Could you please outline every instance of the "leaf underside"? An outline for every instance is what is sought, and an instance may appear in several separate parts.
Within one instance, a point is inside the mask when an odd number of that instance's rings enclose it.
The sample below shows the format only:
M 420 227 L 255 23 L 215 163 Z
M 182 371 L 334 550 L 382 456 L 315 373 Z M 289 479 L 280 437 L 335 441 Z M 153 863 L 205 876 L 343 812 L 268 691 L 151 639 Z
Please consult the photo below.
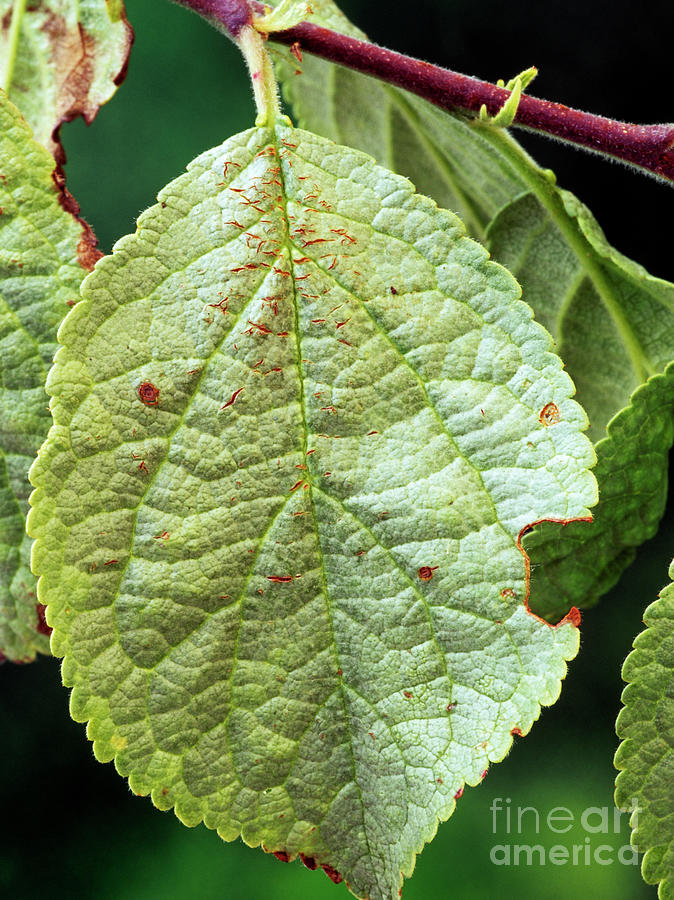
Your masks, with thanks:
M 61 193 L 53 179 L 54 161 L 47 151 L 32 139 L 29 129 L 19 113 L 0 90 L 0 657 L 24 662 L 33 658 L 36 651 L 49 652 L 48 631 L 37 607 L 36 584 L 30 570 L 30 542 L 24 531 L 30 487 L 27 476 L 29 467 L 46 436 L 51 422 L 44 385 L 56 346 L 56 330 L 64 315 L 79 298 L 79 286 L 85 272 L 78 259 L 78 249 L 90 254 L 87 237 L 78 221 L 60 206 Z
M 124 77 L 134 35 L 126 19 L 122 0 L 49 0 L 26 4 L 18 22 L 12 22 L 12 11 L 17 4 L 12 0 L 0 0 L 0 79 L 5 78 L 4 87 L 33 130 L 35 138 L 46 147 L 61 164 L 65 159 L 58 134 L 61 125 L 81 115 L 88 124 L 92 121 L 101 105 L 109 100 Z M 3 72 L 4 65 L 11 56 L 13 60 L 10 72 Z
M 526 560 L 518 546 L 518 533 L 537 518 L 584 516 L 597 497 L 583 412 L 571 398 L 573 386 L 509 274 L 463 233 L 461 222 L 361 153 L 280 125 L 246 132 L 198 158 L 140 219 L 137 234 L 121 240 L 83 285 L 83 299 L 60 328 L 61 348 L 48 380 L 55 423 L 32 471 L 33 562 L 65 683 L 73 687 L 71 713 L 85 722 L 99 760 L 112 760 L 134 789 L 183 819 L 293 857 L 299 853 L 345 878 L 354 894 L 374 900 L 395 898 L 421 847 L 451 813 L 464 782 L 475 785 L 539 715 L 540 705 L 553 703 L 579 638 L 572 622 L 551 627 L 526 611 Z
M 617 720 L 617 735 L 623 739 L 616 755 L 615 763 L 620 772 L 616 780 L 616 806 L 636 811 L 631 820 L 633 829 L 632 845 L 645 855 L 642 864 L 642 872 L 646 883 L 659 885 L 659 900 L 672 900 L 674 893 L 674 588 L 671 583 L 661 594 L 659 599 L 646 609 L 643 620 L 648 627 L 635 640 L 633 650 L 627 658 L 623 668 L 623 677 L 628 683 L 622 698 L 624 706 Z M 674 578 L 674 563 L 669 572 L 670 578 Z
M 670 376 L 645 391 L 634 393 L 648 377 L 661 372 L 674 357 L 674 285 L 649 275 L 642 267 L 612 249 L 592 215 L 575 196 L 556 187 L 553 174 L 538 167 L 507 132 L 439 109 L 415 95 L 305 53 L 300 66 L 286 48 L 278 48 L 276 67 L 286 95 L 301 126 L 343 143 L 363 149 L 384 165 L 410 178 L 423 192 L 460 215 L 473 235 L 487 245 L 492 255 L 515 275 L 538 321 L 550 331 L 590 420 L 590 435 L 596 446 L 600 501 L 593 526 L 544 525 L 526 537 L 524 544 L 532 558 L 531 609 L 554 622 L 571 605 L 590 607 L 615 583 L 641 543 L 655 534 L 666 500 L 668 456 L 672 441 L 671 410 L 674 399 L 674 382 Z M 313 21 L 359 38 L 365 36 L 338 12 L 332 0 L 313 2 Z M 636 452 L 624 436 L 636 434 L 645 453 Z M 637 430 L 647 421 L 652 430 L 648 438 Z M 618 419 L 607 441 L 607 424 L 618 415 Z

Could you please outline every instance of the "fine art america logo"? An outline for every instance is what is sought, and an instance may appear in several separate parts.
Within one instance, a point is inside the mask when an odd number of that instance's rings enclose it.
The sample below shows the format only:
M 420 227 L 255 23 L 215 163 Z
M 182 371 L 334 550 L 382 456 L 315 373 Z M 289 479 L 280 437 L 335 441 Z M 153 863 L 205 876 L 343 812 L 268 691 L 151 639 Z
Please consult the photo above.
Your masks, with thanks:
M 491 863 L 500 866 L 564 865 L 579 866 L 623 864 L 638 866 L 638 853 L 627 843 L 617 846 L 629 820 L 636 829 L 638 818 L 638 807 L 636 797 L 629 808 L 601 807 L 588 807 L 576 814 L 566 807 L 558 806 L 544 812 L 533 806 L 512 807 L 510 798 L 495 797 L 490 807 L 493 834 L 505 837 L 506 841 L 492 845 L 490 852 Z M 528 836 L 533 831 L 541 843 L 520 843 L 524 834 Z M 557 835 L 567 835 L 563 843 L 550 843 Z M 607 843 L 606 835 L 613 835 L 613 843 Z

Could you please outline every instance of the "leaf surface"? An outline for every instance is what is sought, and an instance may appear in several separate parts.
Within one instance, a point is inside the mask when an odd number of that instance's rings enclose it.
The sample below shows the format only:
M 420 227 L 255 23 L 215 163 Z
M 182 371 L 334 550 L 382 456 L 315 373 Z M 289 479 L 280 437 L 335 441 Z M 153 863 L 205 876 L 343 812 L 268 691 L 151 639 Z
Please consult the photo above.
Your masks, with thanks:
M 24 533 L 29 491 L 28 468 L 45 437 L 51 422 L 44 385 L 56 346 L 56 330 L 65 313 L 79 298 L 79 283 L 95 258 L 90 231 L 63 207 L 72 207 L 72 200 L 54 178 L 54 159 L 35 141 L 20 114 L 0 90 L 0 655 L 15 661 L 29 661 L 37 651 L 48 652 L 47 629 L 36 607 L 36 584 L 30 572 L 30 542 Z
M 27 120 L 37 140 L 50 150 L 60 164 L 65 159 L 58 134 L 61 125 L 80 116 L 89 124 L 102 104 L 109 100 L 124 77 L 134 35 L 126 19 L 122 0 L 45 0 L 36 4 L 23 0 L 0 0 L 0 87 L 4 88 Z
M 642 864 L 642 874 L 647 884 L 659 884 L 659 900 L 672 900 L 674 893 L 674 589 L 671 583 L 646 610 L 643 618 L 647 628 L 635 639 L 634 648 L 625 661 L 622 674 L 628 684 L 623 693 L 623 707 L 617 721 L 617 732 L 622 741 L 614 762 L 620 771 L 616 781 L 616 806 L 635 811 L 632 817 L 632 846 L 645 855 Z M 668 573 L 674 579 L 674 563 Z
M 300 853 L 370 900 L 397 898 L 402 876 L 412 872 L 415 855 L 453 809 L 464 783 L 475 784 L 511 747 L 513 728 L 526 734 L 544 704 L 553 703 L 579 638 L 572 621 L 551 627 L 526 611 L 526 561 L 517 542 L 522 527 L 542 517 L 584 517 L 597 495 L 584 413 L 571 398 L 573 387 L 510 275 L 465 235 L 461 222 L 361 153 L 282 125 L 244 132 L 198 158 L 140 219 L 137 234 L 121 240 L 83 285 L 84 298 L 61 326 L 59 351 L 48 381 L 55 423 L 32 471 L 33 562 L 66 684 L 73 687 L 71 713 L 88 724 L 97 758 L 114 761 L 134 789 L 191 824 L 200 823 L 291 858 Z M 552 424 L 540 412 L 554 402 L 559 415 Z
M 540 169 L 507 132 L 439 109 L 410 93 L 304 53 L 300 71 L 285 47 L 277 54 L 277 71 L 300 125 L 371 153 L 378 161 L 405 175 L 440 204 L 458 212 L 474 236 L 486 243 L 493 256 L 517 277 L 537 319 L 550 331 L 590 420 L 590 436 L 596 444 L 600 498 L 593 525 L 542 525 L 524 539 L 532 560 L 531 608 L 539 614 L 555 620 L 570 605 L 590 607 L 613 585 L 642 542 L 654 534 L 665 506 L 668 456 L 673 439 L 669 419 L 674 396 L 674 382 L 669 375 L 646 391 L 633 392 L 674 358 L 674 285 L 654 277 L 610 246 L 590 211 L 571 193 L 558 189 L 552 172 Z M 336 11 L 332 0 L 315 3 L 313 21 L 357 37 L 365 36 Z M 620 417 L 607 440 L 607 424 L 620 413 Z M 626 438 L 636 434 L 640 453 Z M 651 432 L 648 436 L 638 429 L 647 421 Z

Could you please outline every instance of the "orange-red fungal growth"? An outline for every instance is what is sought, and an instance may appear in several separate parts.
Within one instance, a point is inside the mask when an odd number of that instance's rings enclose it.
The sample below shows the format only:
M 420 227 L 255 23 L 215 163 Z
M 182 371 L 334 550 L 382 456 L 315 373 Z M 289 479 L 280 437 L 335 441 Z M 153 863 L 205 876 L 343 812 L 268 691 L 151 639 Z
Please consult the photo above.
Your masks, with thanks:
M 522 737 L 522 730 L 518 727 L 513 727 L 510 732 L 512 736 L 515 736 Z
M 160 393 L 160 389 L 150 382 L 143 382 L 138 388 L 138 395 L 141 401 L 148 406 L 156 406 L 158 403 L 158 398 Z
M 438 566 L 431 567 L 429 566 L 423 566 L 418 569 L 418 576 L 420 580 L 425 581 L 429 581 L 433 578 L 433 574 L 435 570 L 437 570 Z
M 506 588 L 501 591 L 501 597 L 506 599 L 506 597 L 515 599 L 517 596 L 515 591 L 511 588 Z
M 293 575 L 273 575 L 271 576 L 266 576 L 267 580 L 276 583 L 289 583 L 293 581 Z
M 577 628 L 580 627 L 581 621 L 581 613 L 576 607 L 572 607 L 566 615 L 559 621 L 555 627 L 558 627 L 564 624 L 571 624 Z
M 561 420 L 561 415 L 559 409 L 555 403 L 551 402 L 544 406 L 539 415 L 539 419 L 542 424 L 547 427 L 559 423 Z
M 461 798 L 464 792 L 464 788 L 462 785 L 462 787 L 458 789 L 456 793 L 454 795 L 454 799 L 457 800 Z
M 230 398 L 221 408 L 222 409 L 228 408 L 234 404 L 236 400 L 239 395 L 243 390 L 243 388 L 241 388 L 235 391 L 234 391 Z
M 295 41 L 290 47 L 290 51 L 300 64 L 302 63 L 303 59 L 302 53 L 299 41 Z

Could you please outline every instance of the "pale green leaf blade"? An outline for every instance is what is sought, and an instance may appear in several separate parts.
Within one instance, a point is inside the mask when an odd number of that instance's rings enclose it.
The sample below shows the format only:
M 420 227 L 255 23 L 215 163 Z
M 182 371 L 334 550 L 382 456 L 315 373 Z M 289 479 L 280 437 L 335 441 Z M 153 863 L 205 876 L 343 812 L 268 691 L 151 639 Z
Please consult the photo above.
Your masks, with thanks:
M 658 895 L 661 900 L 672 900 L 674 895 L 674 587 L 670 584 L 645 611 L 644 620 L 647 627 L 635 640 L 634 648 L 625 661 L 622 675 L 628 684 L 623 693 L 623 707 L 617 721 L 617 732 L 622 741 L 615 758 L 615 765 L 620 771 L 616 781 L 616 806 L 632 811 L 632 845 L 644 855 L 641 873 L 648 884 L 659 884 Z M 668 573 L 674 579 L 674 563 Z
M 339 141 L 366 150 L 387 166 L 411 178 L 423 192 L 461 215 L 474 236 L 484 241 L 494 257 L 514 272 L 537 319 L 549 329 L 590 419 L 590 436 L 596 444 L 600 498 L 593 527 L 580 524 L 567 528 L 546 524 L 524 539 L 533 564 L 531 606 L 537 613 L 553 619 L 571 605 L 590 607 L 613 585 L 642 542 L 653 535 L 664 509 L 672 431 L 669 419 L 674 394 L 671 375 L 643 392 L 635 390 L 674 359 L 674 284 L 653 277 L 609 245 L 591 213 L 575 196 L 556 187 L 553 173 L 540 169 L 507 132 L 443 111 L 413 95 L 305 53 L 300 73 L 285 47 L 277 54 L 277 69 L 287 97 L 300 124 Z M 324 0 L 315 6 L 313 20 L 356 37 L 365 36 L 349 22 L 335 20 L 333 0 Z M 607 423 L 621 414 L 607 440 Z M 650 434 L 638 430 L 647 421 Z
M 124 77 L 134 33 L 126 20 L 123 0 L 48 0 L 33 4 L 25 0 L 0 0 L 0 87 L 6 90 L 33 130 L 35 136 L 61 163 L 64 158 L 58 135 L 60 125 L 81 115 L 88 124 L 92 121 L 101 105 L 109 100 Z
M 192 823 L 292 856 L 301 853 L 342 874 L 359 897 L 394 899 L 417 854 L 451 812 L 464 782 L 475 784 L 511 747 L 513 728 L 526 734 L 543 705 L 553 703 L 579 638 L 572 621 L 551 628 L 526 610 L 526 564 L 517 536 L 534 519 L 583 517 L 596 498 L 584 413 L 571 398 L 573 386 L 510 275 L 464 234 L 461 222 L 365 155 L 281 125 L 247 132 L 200 156 L 139 221 L 138 233 L 122 240 L 83 285 L 83 296 L 58 333 L 62 345 L 48 380 L 55 423 L 32 471 L 33 564 L 66 684 L 73 687 L 71 712 L 88 725 L 98 759 L 114 760 L 133 788 Z M 554 425 L 541 420 L 540 411 L 553 402 L 560 413 Z
M 0 654 L 14 661 L 28 661 L 39 651 L 48 652 L 47 630 L 37 610 L 36 585 L 29 566 L 30 544 L 25 534 L 25 517 L 28 507 L 28 468 L 46 435 L 51 421 L 44 384 L 56 347 L 56 331 L 59 323 L 79 297 L 79 284 L 96 256 L 90 230 L 62 207 L 71 202 L 54 178 L 54 159 L 35 141 L 20 114 L 0 90 Z

